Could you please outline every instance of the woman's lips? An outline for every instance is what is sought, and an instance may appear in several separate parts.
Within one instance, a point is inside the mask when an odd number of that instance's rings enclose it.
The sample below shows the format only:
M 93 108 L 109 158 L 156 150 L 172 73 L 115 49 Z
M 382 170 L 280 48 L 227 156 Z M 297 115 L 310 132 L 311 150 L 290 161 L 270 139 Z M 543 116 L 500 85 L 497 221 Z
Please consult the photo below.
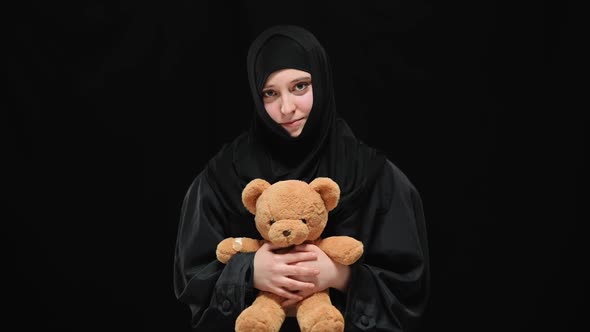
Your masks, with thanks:
M 303 119 L 298 119 L 291 122 L 288 122 L 282 123 L 283 126 L 288 127 L 293 127 L 298 125 Z

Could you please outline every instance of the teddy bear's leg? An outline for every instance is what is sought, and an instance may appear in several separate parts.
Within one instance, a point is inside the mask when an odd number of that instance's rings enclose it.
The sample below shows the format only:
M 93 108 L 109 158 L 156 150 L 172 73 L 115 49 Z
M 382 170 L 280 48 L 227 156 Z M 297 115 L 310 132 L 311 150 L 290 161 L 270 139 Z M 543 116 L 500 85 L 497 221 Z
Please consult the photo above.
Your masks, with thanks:
M 344 331 L 344 318 L 338 309 L 331 304 L 330 298 L 327 290 L 316 293 L 302 301 L 300 303 L 297 308 L 297 318 L 299 326 L 303 332 L 329 332 Z
M 274 294 L 266 292 L 260 292 L 253 304 L 244 310 L 236 319 L 235 330 L 239 332 L 243 331 L 264 332 L 278 332 L 283 324 L 286 315 L 285 310 L 281 307 L 282 298 Z

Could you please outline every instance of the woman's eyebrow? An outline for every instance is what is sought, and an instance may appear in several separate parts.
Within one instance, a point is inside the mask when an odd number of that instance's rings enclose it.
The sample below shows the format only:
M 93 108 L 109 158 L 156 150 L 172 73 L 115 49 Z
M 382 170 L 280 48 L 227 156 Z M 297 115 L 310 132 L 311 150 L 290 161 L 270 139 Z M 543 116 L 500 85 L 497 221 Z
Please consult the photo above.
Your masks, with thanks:
M 309 76 L 305 76 L 303 77 L 297 78 L 291 81 L 291 83 L 297 82 L 300 81 L 309 80 L 312 78 Z
M 311 77 L 309 76 L 304 76 L 292 80 L 290 83 L 295 83 L 295 82 L 311 80 Z M 265 89 L 274 87 L 274 84 L 268 84 L 270 85 L 266 85 L 262 88 Z

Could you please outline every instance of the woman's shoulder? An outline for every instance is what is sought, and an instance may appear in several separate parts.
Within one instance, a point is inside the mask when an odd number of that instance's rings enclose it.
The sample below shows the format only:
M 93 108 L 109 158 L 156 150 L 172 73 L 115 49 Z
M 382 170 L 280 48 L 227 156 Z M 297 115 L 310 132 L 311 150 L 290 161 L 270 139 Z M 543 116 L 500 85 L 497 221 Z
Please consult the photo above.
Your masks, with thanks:
M 249 149 L 249 139 L 247 133 L 243 133 L 230 141 L 223 144 L 216 154 L 205 163 L 194 178 L 189 191 L 201 193 L 213 200 L 216 200 L 228 208 L 241 209 L 241 198 L 242 182 L 239 176 L 236 172 L 236 160 L 240 158 L 240 153 Z
M 383 171 L 378 182 L 376 183 L 375 190 L 379 192 L 385 197 L 404 196 L 411 196 L 418 195 L 418 190 L 410 179 L 400 167 L 390 159 L 386 157 Z
M 232 140 L 223 144 L 216 153 L 213 157 L 212 156 L 204 167 L 204 170 L 208 168 L 214 167 L 217 165 L 230 162 L 231 163 L 234 159 L 236 153 L 242 150 L 247 146 L 249 142 L 248 133 L 244 132 L 236 137 Z
M 240 151 L 244 150 L 244 147 L 248 145 L 248 140 L 247 133 L 243 133 L 230 141 L 223 144 L 212 157 L 211 157 L 202 165 L 195 178 L 195 181 L 206 181 L 210 178 L 222 177 L 225 173 L 226 176 L 233 168 L 234 161 L 239 157 L 238 155 Z
M 234 152 L 239 150 L 239 146 L 245 144 L 246 140 L 246 134 L 241 134 L 232 140 L 223 144 L 212 157 L 207 160 L 196 172 L 188 189 L 189 192 L 197 190 L 198 188 L 211 187 L 210 182 L 216 173 L 223 173 L 232 167 L 231 165 L 234 159 Z
M 392 206 L 401 204 L 404 206 L 411 206 L 413 201 L 420 199 L 420 195 L 412 182 L 406 174 L 391 160 L 386 157 L 383 167 L 383 169 L 374 185 L 371 189 L 370 199 L 378 204 L 377 211 L 381 214 L 386 213 Z
M 400 169 L 395 163 L 388 158 L 386 158 L 384 165 L 384 176 L 387 176 L 393 182 L 399 186 L 414 190 L 416 189 L 414 185 L 405 172 Z

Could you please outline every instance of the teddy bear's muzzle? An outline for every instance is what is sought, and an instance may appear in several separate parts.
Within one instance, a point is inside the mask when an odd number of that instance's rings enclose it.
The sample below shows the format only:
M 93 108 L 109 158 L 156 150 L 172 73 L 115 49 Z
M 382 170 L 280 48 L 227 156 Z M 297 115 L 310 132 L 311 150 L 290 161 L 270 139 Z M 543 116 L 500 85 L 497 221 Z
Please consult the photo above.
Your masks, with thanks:
M 303 220 L 278 220 L 270 227 L 269 234 L 269 240 L 274 244 L 283 247 L 300 244 L 307 240 L 309 233 L 309 229 L 306 224 L 301 221 Z

